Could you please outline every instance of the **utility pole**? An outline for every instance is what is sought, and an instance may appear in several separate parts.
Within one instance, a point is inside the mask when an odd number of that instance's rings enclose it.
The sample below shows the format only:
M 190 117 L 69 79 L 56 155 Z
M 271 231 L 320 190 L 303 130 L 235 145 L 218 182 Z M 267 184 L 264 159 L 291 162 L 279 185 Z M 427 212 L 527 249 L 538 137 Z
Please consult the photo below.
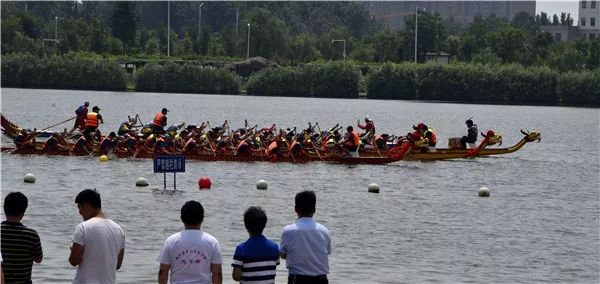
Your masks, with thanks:
M 250 23 L 247 23 L 248 30 L 247 33 L 247 58 L 249 58 L 250 41 Z
M 414 62 L 417 63 L 417 44 L 418 36 L 417 38 L 418 30 L 418 5 L 416 5 L 415 12 L 415 38 L 414 55 Z
M 58 16 L 55 16 L 55 42 L 58 43 L 57 32 L 57 24 Z
M 235 35 L 235 56 L 240 55 L 236 52 L 238 52 L 238 37 L 239 19 L 239 12 L 237 8 L 236 9 L 236 18 Z
M 168 43 L 167 50 L 167 56 L 170 57 L 170 0 L 168 2 L 168 33 L 167 38 L 168 36 L 167 43 Z
M 198 30 L 198 40 L 200 40 L 201 36 L 201 21 L 202 11 L 201 9 L 204 4 L 205 3 L 201 3 L 199 6 L 199 13 Z

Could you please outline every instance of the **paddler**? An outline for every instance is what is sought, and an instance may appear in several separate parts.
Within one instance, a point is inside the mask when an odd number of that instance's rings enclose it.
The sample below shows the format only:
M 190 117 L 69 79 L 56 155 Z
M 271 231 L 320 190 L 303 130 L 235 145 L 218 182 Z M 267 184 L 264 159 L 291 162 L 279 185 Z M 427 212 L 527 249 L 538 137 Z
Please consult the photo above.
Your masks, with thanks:
M 88 141 L 92 141 L 92 134 L 95 134 L 98 129 L 99 123 L 103 123 L 103 119 L 101 115 L 99 113 L 100 110 L 98 106 L 94 106 L 92 109 L 92 112 L 87 113 L 86 120 L 85 122 L 86 128 L 83 134 L 85 134 L 84 135 Z
M 358 157 L 359 156 L 358 151 L 360 144 L 360 139 L 358 133 L 354 130 L 352 126 L 348 126 L 347 129 L 346 137 L 342 140 L 338 142 L 338 145 L 342 145 L 346 150 L 348 154 L 349 155 L 353 157 Z
M 152 123 L 151 122 L 152 132 L 155 134 L 161 134 L 165 133 L 165 129 L 164 128 L 167 124 L 167 116 L 166 116 L 169 111 L 167 108 L 162 108 L 161 112 L 156 114 Z
M 88 101 L 84 101 L 82 105 L 77 108 L 75 112 L 76 116 L 75 122 L 73 127 L 69 132 L 68 134 L 71 134 L 75 129 L 79 129 L 80 131 L 84 131 L 86 128 L 86 120 L 88 112 L 89 103 Z

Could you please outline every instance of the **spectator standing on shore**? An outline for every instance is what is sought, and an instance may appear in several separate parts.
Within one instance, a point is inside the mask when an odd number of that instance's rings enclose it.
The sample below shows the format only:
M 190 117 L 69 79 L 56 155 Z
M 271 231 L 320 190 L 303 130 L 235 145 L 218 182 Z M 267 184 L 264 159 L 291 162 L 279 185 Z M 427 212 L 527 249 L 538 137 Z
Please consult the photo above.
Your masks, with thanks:
M 180 218 L 184 225 L 184 230 L 170 236 L 165 242 L 157 260 L 161 263 L 158 273 L 158 284 L 166 284 L 169 279 L 169 272 L 170 270 L 171 283 L 187 283 L 218 284 L 222 283 L 222 262 L 221 251 L 217 239 L 200 229 L 204 218 L 204 210 L 202 205 L 196 201 L 188 201 L 182 206 Z
M 110 219 L 106 218 L 101 208 L 101 201 L 100 194 L 94 190 L 86 189 L 79 193 L 75 199 L 79 212 L 84 221 L 76 226 L 70 253 L 69 261 L 72 266 L 77 266 L 77 271 L 73 283 L 116 283 L 116 270 L 120 269 L 123 261 L 125 244 L 125 236 L 121 227 L 116 223 Z
M 280 246 L 280 254 L 281 258 L 286 259 L 286 265 L 289 271 L 288 284 L 327 284 L 328 280 L 327 275 L 329 271 L 328 255 L 331 254 L 331 243 L 329 231 L 326 227 L 316 222 L 312 218 L 315 212 L 316 204 L 316 196 L 314 191 L 304 191 L 297 194 L 295 198 L 295 211 L 298 217 L 297 221 L 293 224 L 288 225 L 283 229 Z
M 276 267 L 279 263 L 279 249 L 276 243 L 268 239 L 262 234 L 267 222 L 267 216 L 264 210 L 260 207 L 249 207 L 244 214 L 244 224 L 249 234 L 249 239 L 241 243 L 237 246 L 233 257 L 233 261 L 232 265 L 233 269 L 232 278 L 236 281 L 240 281 L 240 283 L 274 283 L 276 272 Z
M 24 226 L 21 222 L 28 205 L 28 199 L 22 192 L 10 192 L 5 198 L 3 207 L 4 209 L 6 220 L 1 223 L 1 240 L 2 268 L 4 274 L 4 278 L 7 283 L 31 283 L 31 275 L 33 262 L 40 263 L 43 257 L 43 253 L 39 236 L 36 231 Z

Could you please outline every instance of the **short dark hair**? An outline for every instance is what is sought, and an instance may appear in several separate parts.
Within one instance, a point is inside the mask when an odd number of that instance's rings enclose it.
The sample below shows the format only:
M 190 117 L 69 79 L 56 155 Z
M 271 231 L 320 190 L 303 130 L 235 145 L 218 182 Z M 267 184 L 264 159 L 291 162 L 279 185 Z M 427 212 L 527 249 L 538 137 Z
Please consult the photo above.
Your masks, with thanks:
M 91 205 L 92 207 L 97 209 L 101 209 L 101 199 L 100 194 L 95 190 L 97 189 L 85 189 L 78 194 L 75 199 L 75 203 L 80 204 L 82 204 L 86 203 Z
M 353 127 L 352 126 L 348 126 L 347 129 L 348 133 L 349 132 L 353 131 Z
M 244 214 L 244 224 L 249 233 L 253 235 L 261 235 L 266 225 L 267 221 L 267 216 L 265 211 L 260 207 L 252 206 L 247 209 Z
M 200 202 L 190 200 L 183 205 L 181 209 L 181 220 L 184 224 L 191 225 L 197 225 L 202 223 L 204 218 L 204 209 Z
M 313 214 L 315 212 L 316 202 L 316 196 L 314 191 L 310 191 L 306 190 L 308 191 L 303 191 L 298 193 L 295 198 L 295 209 L 297 213 L 304 216 Z
M 28 206 L 28 199 L 23 193 L 19 192 L 11 192 L 5 197 L 4 204 L 4 209 L 5 215 L 10 216 L 19 216 L 24 214 Z

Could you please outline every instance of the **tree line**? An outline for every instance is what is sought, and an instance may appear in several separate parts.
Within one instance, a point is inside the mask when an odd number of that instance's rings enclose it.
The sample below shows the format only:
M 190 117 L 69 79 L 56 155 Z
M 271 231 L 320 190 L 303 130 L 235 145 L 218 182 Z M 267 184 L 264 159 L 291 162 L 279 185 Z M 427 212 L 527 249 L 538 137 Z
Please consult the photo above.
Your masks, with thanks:
M 107 57 L 162 58 L 170 51 L 171 56 L 187 59 L 202 59 L 208 57 L 220 57 L 236 60 L 245 57 L 247 52 L 252 56 L 261 56 L 275 60 L 280 64 L 293 66 L 319 60 L 338 60 L 343 58 L 343 43 L 334 40 L 345 39 L 347 58 L 360 62 L 387 62 L 398 63 L 414 60 L 414 17 L 406 17 L 405 30 L 393 30 L 371 18 L 361 2 L 206 2 L 201 7 L 199 2 L 171 2 L 170 42 L 167 38 L 167 1 L 152 1 L 144 2 L 122 1 L 108 2 L 78 1 L 58 2 L 44 1 L 10 2 L 2 1 L 2 32 L 1 50 L 2 54 L 27 52 L 38 56 L 58 55 L 79 52 L 93 52 Z M 453 62 L 477 63 L 497 65 L 506 64 L 519 64 L 523 66 L 545 66 L 560 71 L 580 71 L 600 67 L 600 40 L 563 43 L 554 42 L 551 35 L 540 30 L 541 25 L 572 25 L 573 21 L 568 14 L 554 15 L 551 20 L 545 13 L 534 16 L 522 13 L 509 20 L 494 16 L 485 18 L 477 17 L 468 27 L 461 27 L 452 19 L 444 20 L 437 14 L 418 12 L 418 61 L 424 61 L 426 52 L 448 52 Z M 202 23 L 198 21 L 202 11 Z

